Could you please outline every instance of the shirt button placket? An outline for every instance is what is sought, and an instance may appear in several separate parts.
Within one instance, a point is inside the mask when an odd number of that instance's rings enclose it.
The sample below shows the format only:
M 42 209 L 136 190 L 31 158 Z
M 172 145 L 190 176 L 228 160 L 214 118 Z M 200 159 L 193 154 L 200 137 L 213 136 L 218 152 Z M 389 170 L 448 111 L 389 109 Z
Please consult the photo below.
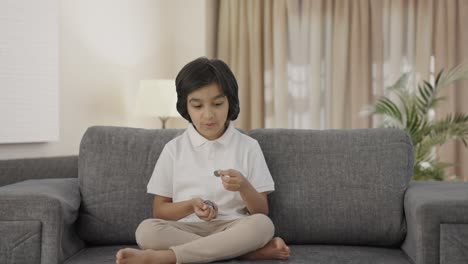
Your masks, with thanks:
M 209 151 L 208 156 L 209 160 L 213 160 L 215 155 L 215 149 L 214 142 L 210 142 L 209 148 L 208 153 Z
M 214 168 L 216 149 L 215 142 L 210 142 L 210 144 L 208 150 L 208 166 L 211 166 L 210 170 L 208 173 L 208 177 L 213 177 L 213 171 L 215 170 Z M 208 189 L 206 191 L 207 195 L 208 193 L 212 195 L 214 186 L 211 185 L 211 183 L 209 187 L 208 184 L 204 187 Z M 213 200 L 216 197 L 210 196 L 210 200 L 211 199 L 215 202 L 217 202 Z

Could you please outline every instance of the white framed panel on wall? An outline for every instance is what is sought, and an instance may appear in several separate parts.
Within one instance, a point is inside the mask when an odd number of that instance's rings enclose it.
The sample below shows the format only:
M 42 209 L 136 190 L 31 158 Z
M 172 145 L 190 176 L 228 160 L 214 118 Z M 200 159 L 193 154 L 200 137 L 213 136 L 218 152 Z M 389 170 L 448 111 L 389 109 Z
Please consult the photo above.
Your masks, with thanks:
M 58 0 L 0 0 L 0 143 L 22 143 L 58 141 L 59 137 L 59 7 Z

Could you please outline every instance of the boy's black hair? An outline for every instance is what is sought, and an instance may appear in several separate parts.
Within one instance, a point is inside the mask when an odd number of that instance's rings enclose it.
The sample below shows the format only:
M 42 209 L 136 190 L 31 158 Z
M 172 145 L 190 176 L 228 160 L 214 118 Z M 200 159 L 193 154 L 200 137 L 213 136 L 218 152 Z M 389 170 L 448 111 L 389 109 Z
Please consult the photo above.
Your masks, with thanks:
M 188 63 L 181 69 L 176 78 L 177 103 L 176 106 L 179 113 L 192 124 L 192 121 L 188 113 L 187 106 L 187 95 L 200 88 L 214 83 L 218 84 L 224 94 L 227 98 L 229 103 L 229 108 L 227 120 L 236 120 L 240 111 L 238 95 L 238 85 L 234 75 L 226 63 L 218 59 L 209 59 L 205 57 L 200 57 Z

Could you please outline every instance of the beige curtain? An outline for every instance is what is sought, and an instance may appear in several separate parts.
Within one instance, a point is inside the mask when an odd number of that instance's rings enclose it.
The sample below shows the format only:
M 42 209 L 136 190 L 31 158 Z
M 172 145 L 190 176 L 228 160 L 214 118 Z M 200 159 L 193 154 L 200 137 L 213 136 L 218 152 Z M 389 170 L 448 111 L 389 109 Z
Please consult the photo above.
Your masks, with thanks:
M 355 0 L 351 1 L 335 0 L 220 0 L 217 56 L 227 62 L 233 69 L 239 81 L 241 112 L 237 126 L 247 130 L 260 127 L 299 128 L 323 129 L 328 128 L 358 128 L 375 127 L 380 123 L 378 119 L 365 117 L 360 114 L 364 106 L 373 103 L 376 98 L 384 93 L 384 88 L 394 83 L 405 71 L 417 71 L 419 79 L 427 79 L 441 68 L 448 68 L 463 62 L 468 62 L 468 0 Z M 449 98 L 436 114 L 440 116 L 457 111 L 468 112 L 468 82 L 460 82 L 454 87 L 447 87 L 444 91 Z M 452 172 L 468 181 L 468 152 L 461 144 L 451 144 L 438 151 L 441 159 L 459 164 Z
M 225 61 L 231 68 L 237 79 L 239 87 L 239 97 L 241 110 L 235 126 L 247 130 L 264 127 L 264 97 L 263 86 L 264 88 L 263 67 L 263 17 L 265 1 L 252 1 L 244 0 L 234 1 L 222 0 L 219 4 L 217 44 L 217 57 Z
M 371 42 L 369 36 L 371 32 L 368 0 L 348 1 L 294 1 L 278 0 L 250 1 L 244 0 L 238 1 L 220 0 L 217 57 L 227 62 L 233 70 L 239 82 L 239 93 L 241 104 L 241 113 L 237 122 L 237 126 L 247 130 L 260 127 L 321 128 L 362 128 L 371 126 L 370 119 L 359 115 L 362 106 L 371 103 L 372 93 L 371 67 L 369 50 Z

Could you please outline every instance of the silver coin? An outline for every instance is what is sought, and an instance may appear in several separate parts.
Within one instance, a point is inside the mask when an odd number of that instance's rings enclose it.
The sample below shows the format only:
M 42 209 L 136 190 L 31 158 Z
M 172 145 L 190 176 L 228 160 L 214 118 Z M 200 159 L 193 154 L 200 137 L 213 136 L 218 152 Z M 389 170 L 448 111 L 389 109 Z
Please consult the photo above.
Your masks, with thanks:
M 205 200 L 204 203 L 208 205 L 207 206 L 211 208 L 215 208 L 215 207 L 214 203 L 209 200 Z

